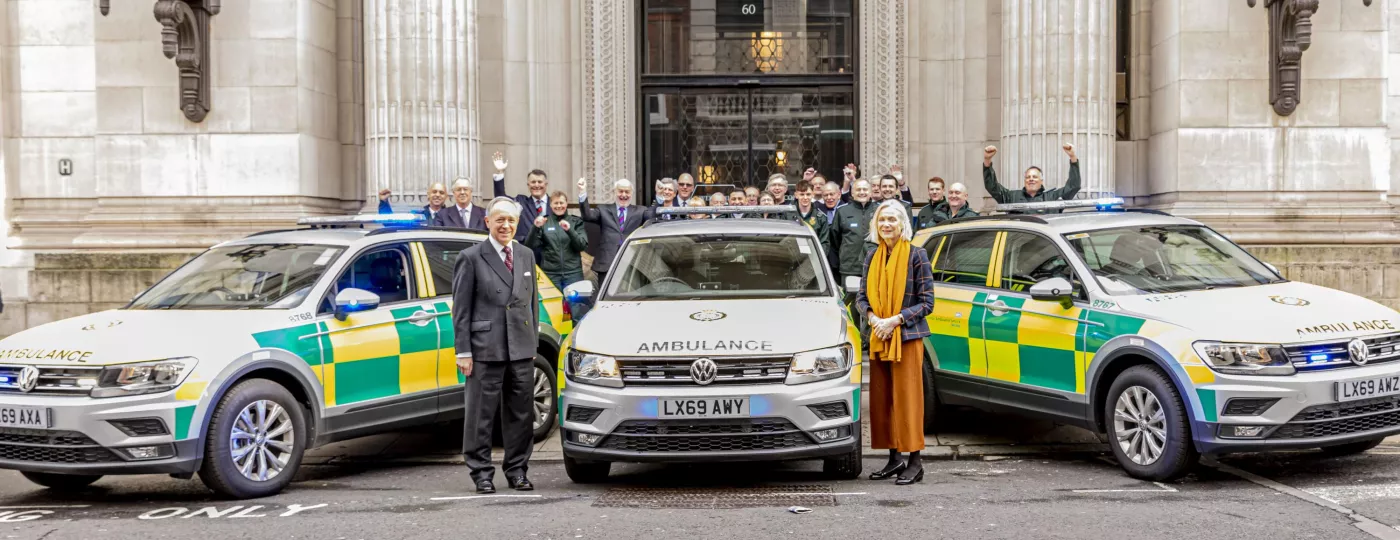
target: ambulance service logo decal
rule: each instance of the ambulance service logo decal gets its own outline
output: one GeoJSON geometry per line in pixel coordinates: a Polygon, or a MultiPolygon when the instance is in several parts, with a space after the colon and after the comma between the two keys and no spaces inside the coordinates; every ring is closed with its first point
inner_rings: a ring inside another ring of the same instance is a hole
{"type": "Polygon", "coordinates": [[[689,315],[690,319],[701,322],[708,322],[720,320],[726,318],[728,314],[714,310],[703,310],[689,315]]]}
{"type": "Polygon", "coordinates": [[[1289,306],[1296,306],[1298,307],[1310,305],[1310,302],[1304,299],[1294,297],[1278,296],[1270,296],[1269,299],[1276,303],[1289,306]]]}

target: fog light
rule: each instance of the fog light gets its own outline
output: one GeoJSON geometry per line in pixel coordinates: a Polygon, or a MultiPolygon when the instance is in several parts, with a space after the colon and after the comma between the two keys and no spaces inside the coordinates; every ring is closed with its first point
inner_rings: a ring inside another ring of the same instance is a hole
{"type": "Polygon", "coordinates": [[[821,442],[825,442],[837,439],[840,435],[839,430],[834,428],[814,432],[813,435],[821,442]]]}
{"type": "Polygon", "coordinates": [[[159,459],[172,456],[174,454],[173,449],[170,445],[157,445],[153,446],[130,447],[121,450],[132,460],[146,460],[159,459]]]}
{"type": "Polygon", "coordinates": [[[1251,426],[1236,425],[1232,426],[1222,426],[1222,436],[1232,438],[1259,438],[1265,431],[1267,426],[1251,426]]]}
{"type": "Polygon", "coordinates": [[[570,431],[568,439],[571,442],[591,447],[597,445],[601,440],[603,435],[591,434],[570,431]]]}

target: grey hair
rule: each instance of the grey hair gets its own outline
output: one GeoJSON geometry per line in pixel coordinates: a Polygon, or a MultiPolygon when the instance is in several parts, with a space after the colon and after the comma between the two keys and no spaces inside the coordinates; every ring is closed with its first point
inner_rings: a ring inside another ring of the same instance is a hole
{"type": "Polygon", "coordinates": [[[893,199],[882,202],[873,213],[869,226],[869,231],[867,241],[878,244],[881,239],[879,235],[877,225],[880,214],[888,210],[894,212],[899,219],[901,230],[901,235],[904,240],[911,241],[913,232],[908,210],[903,205],[902,201],[896,199],[893,199]]]}
{"type": "Polygon", "coordinates": [[[767,185],[770,186],[774,185],[776,182],[781,181],[785,187],[788,183],[786,177],[781,173],[775,173],[768,178],[767,185]]]}
{"type": "Polygon", "coordinates": [[[508,197],[497,197],[488,202],[487,213],[487,217],[500,213],[504,213],[518,220],[522,211],[520,204],[514,200],[508,197]]]}
{"type": "Polygon", "coordinates": [[[667,177],[668,178],[663,178],[657,182],[657,187],[658,189],[663,186],[668,186],[673,189],[677,189],[677,183],[675,179],[667,177]]]}
{"type": "Polygon", "coordinates": [[[827,189],[832,189],[840,191],[841,187],[840,185],[833,181],[828,181],[823,187],[827,189]]]}
{"type": "Polygon", "coordinates": [[[474,191],[471,180],[465,177],[458,177],[452,184],[452,189],[454,190],[460,185],[464,186],[474,191]]]}
{"type": "Polygon", "coordinates": [[[629,189],[633,189],[633,185],[629,180],[624,178],[625,179],[620,179],[614,182],[613,187],[614,190],[625,188],[629,189]]]}

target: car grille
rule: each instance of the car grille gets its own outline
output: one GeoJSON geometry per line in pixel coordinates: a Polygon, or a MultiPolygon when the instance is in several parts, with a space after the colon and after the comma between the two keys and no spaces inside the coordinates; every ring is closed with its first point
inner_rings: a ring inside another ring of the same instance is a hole
{"type": "Polygon", "coordinates": [[[120,420],[109,421],[112,425],[127,435],[134,437],[167,435],[168,432],[164,423],[159,419],[150,418],[146,419],[120,420]]]}
{"type": "Polygon", "coordinates": [[[56,431],[13,429],[0,429],[0,460],[52,463],[98,463],[122,461],[119,457],[81,433],[69,431],[56,431]]]}
{"type": "Polygon", "coordinates": [[[1278,402],[1279,398],[1233,398],[1228,401],[1225,408],[1221,414],[1227,416],[1253,416],[1261,414],[1278,402]]]}
{"type": "Polygon", "coordinates": [[[577,406],[572,405],[568,407],[566,415],[566,421],[578,423],[591,424],[600,415],[603,410],[596,408],[577,406]]]}
{"type": "MultiPolygon", "coordinates": [[[[37,386],[27,394],[48,395],[87,395],[95,385],[103,369],[102,367],[77,366],[48,366],[39,368],[39,376],[37,386]]],[[[19,384],[20,374],[25,366],[7,365],[0,365],[0,393],[23,393],[19,384]]]]}
{"type": "Polygon", "coordinates": [[[735,420],[702,420],[628,421],[621,424],[601,444],[602,449],[648,453],[701,452],[725,452],[800,448],[814,444],[808,436],[787,420],[758,418],[735,420]]]}
{"type": "Polygon", "coordinates": [[[808,408],[814,412],[819,419],[826,420],[848,417],[850,414],[846,401],[834,401],[830,402],[808,406],[808,408]]]}
{"type": "MultiPolygon", "coordinates": [[[[790,355],[770,357],[710,357],[717,365],[717,375],[713,384],[753,384],[785,381],[792,359],[790,355]]],[[[690,366],[699,358],[657,358],[619,357],[618,361],[624,384],[677,385],[697,385],[690,373],[690,366]]]]}
{"type": "Polygon", "coordinates": [[[1400,395],[1352,402],[1312,406],[1300,411],[1293,419],[1270,434],[1269,439],[1307,439],[1359,433],[1389,428],[1400,427],[1400,395]]]}
{"type": "MultiPolygon", "coordinates": [[[[1310,371],[1354,367],[1359,367],[1351,361],[1347,348],[1350,340],[1343,340],[1284,346],[1284,348],[1295,368],[1301,371],[1310,371]],[[1314,359],[1314,357],[1325,357],[1325,359],[1314,359]]],[[[1366,366],[1400,360],[1400,333],[1396,333],[1363,338],[1367,345],[1369,356],[1366,366]]]]}

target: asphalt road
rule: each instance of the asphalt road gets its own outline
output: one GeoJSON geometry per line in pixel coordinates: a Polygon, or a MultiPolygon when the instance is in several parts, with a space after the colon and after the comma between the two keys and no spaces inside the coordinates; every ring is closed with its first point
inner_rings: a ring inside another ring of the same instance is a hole
{"type": "MultiPolygon", "coordinates": [[[[1161,485],[1129,479],[1108,458],[1089,456],[990,457],[974,461],[929,460],[925,483],[909,487],[865,480],[831,482],[821,477],[818,464],[669,466],[633,465],[617,467],[609,484],[583,487],[569,482],[560,463],[535,464],[530,475],[539,489],[532,493],[503,491],[494,497],[475,497],[463,465],[426,462],[324,464],[305,467],[291,488],[279,496],[253,501],[217,501],[198,482],[151,476],[105,478],[85,493],[60,495],[37,488],[12,471],[0,473],[0,538],[38,539],[137,538],[257,538],[373,539],[396,538],[883,538],[1189,538],[1302,538],[1359,539],[1400,537],[1400,482],[1396,475],[1400,449],[1382,447],[1364,455],[1327,460],[1315,453],[1241,457],[1203,468],[1180,483],[1161,485]],[[786,511],[793,503],[812,508],[810,513],[796,514],[786,511]]],[[[868,459],[867,472],[881,466],[881,459],[868,459]]]]}

